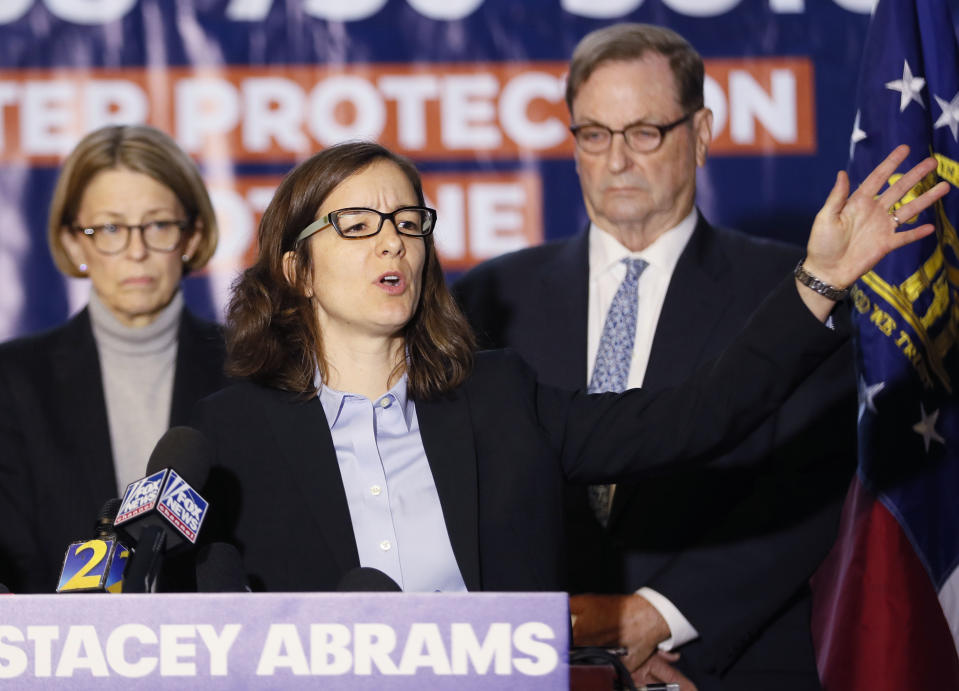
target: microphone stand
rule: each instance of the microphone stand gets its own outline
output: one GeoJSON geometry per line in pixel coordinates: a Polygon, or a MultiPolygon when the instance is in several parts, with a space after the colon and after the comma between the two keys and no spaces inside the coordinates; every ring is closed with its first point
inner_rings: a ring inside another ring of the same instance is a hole
{"type": "Polygon", "coordinates": [[[147,526],[143,530],[124,577],[123,593],[150,593],[155,592],[166,546],[166,532],[161,526],[147,526]]]}

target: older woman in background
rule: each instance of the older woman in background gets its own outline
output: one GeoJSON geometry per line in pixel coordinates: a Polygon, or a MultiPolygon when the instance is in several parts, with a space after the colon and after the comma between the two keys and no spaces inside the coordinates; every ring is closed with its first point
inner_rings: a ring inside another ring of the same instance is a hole
{"type": "MultiPolygon", "coordinates": [[[[663,471],[670,465],[702,462],[755,427],[843,338],[823,325],[836,302],[787,276],[726,353],[680,388],[654,396],[641,390],[593,396],[539,386],[531,369],[509,351],[473,352],[470,331],[446,290],[432,237],[437,215],[425,205],[419,176],[410,162],[375,144],[356,142],[331,147],[301,164],[282,182],[259,224],[259,258],[237,284],[228,317],[229,370],[247,379],[198,403],[194,424],[211,439],[217,455],[205,493],[211,504],[204,540],[229,540],[238,546],[253,588],[278,591],[331,590],[357,565],[381,570],[407,591],[562,590],[562,489],[565,478],[594,484],[663,471]]],[[[907,154],[902,146],[850,198],[843,173],[813,226],[805,267],[824,282],[847,287],[891,249],[931,232],[931,225],[900,233],[886,211],[936,166],[930,159],[915,167],[880,195],[879,190],[907,154]]],[[[896,212],[909,218],[946,193],[949,186],[942,182],[896,212]]]]}
{"type": "Polygon", "coordinates": [[[152,447],[168,427],[186,422],[194,402],[224,385],[222,336],[218,327],[200,320],[186,309],[180,286],[184,274],[202,268],[214,253],[219,233],[209,197],[195,164],[168,135],[147,126],[109,126],[88,134],[64,161],[50,207],[48,238],[54,262],[64,275],[91,279],[90,304],[62,326],[0,345],[0,543],[0,579],[15,592],[53,592],[68,542],[88,536],[103,502],[121,493],[129,482],[142,476],[152,447]]]}

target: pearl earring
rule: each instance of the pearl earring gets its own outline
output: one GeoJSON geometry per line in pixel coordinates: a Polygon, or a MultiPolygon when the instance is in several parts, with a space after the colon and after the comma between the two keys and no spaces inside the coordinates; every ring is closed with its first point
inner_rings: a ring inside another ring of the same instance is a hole
{"type": "Polygon", "coordinates": [[[84,263],[80,263],[82,264],[79,264],[78,268],[81,273],[86,273],[88,269],[88,265],[84,263]]]}
{"type": "Polygon", "coordinates": [[[190,256],[186,254],[183,254],[181,258],[183,262],[184,263],[188,263],[190,259],[190,256]]]}

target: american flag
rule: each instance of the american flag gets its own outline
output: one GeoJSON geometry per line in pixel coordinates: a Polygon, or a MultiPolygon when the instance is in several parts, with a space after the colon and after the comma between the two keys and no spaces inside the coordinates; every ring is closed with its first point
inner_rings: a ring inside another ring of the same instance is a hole
{"type": "MultiPolygon", "coordinates": [[[[917,219],[902,219],[905,224],[935,222],[937,233],[891,254],[852,288],[852,301],[858,351],[859,407],[859,467],[845,504],[839,541],[814,580],[815,602],[813,624],[820,673],[826,689],[959,689],[959,396],[959,191],[955,190],[917,219]]],[[[939,160],[938,170],[919,185],[928,188],[941,178],[959,186],[959,11],[956,0],[879,0],[869,27],[858,86],[857,111],[849,146],[849,173],[853,187],[897,144],[908,143],[912,151],[902,171],[930,154],[939,160]]]]}

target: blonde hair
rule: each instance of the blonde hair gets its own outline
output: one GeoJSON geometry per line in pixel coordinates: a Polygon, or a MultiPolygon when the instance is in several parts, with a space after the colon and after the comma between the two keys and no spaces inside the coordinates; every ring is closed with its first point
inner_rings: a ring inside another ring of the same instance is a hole
{"type": "Polygon", "coordinates": [[[72,262],[62,243],[61,231],[75,223],[83,193],[91,180],[102,171],[123,168],[147,175],[170,189],[183,207],[193,227],[199,222],[200,243],[193,255],[184,263],[184,272],[203,268],[213,255],[218,242],[218,228],[209,195],[195,163],[167,134],[146,125],[119,125],[104,127],[89,133],[76,146],[63,163],[57,181],[50,207],[48,222],[48,241],[52,257],[59,270],[65,275],[79,277],[85,276],[72,262]]]}

